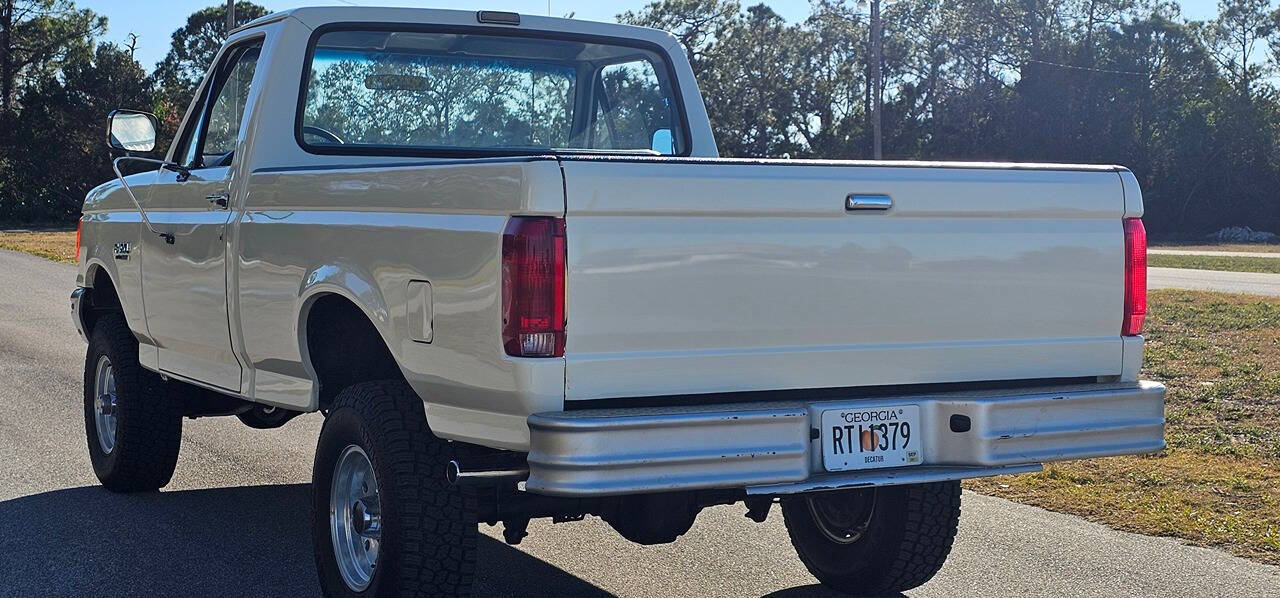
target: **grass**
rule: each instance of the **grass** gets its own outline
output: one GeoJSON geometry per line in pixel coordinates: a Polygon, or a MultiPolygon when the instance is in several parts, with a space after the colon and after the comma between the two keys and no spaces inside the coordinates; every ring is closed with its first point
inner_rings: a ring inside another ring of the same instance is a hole
{"type": "Polygon", "coordinates": [[[1280,253],[1277,258],[1263,257],[1206,256],[1194,255],[1172,255],[1150,254],[1147,257],[1149,267],[1183,268],[1243,272],[1280,273],[1280,253]]]}
{"type": "Polygon", "coordinates": [[[25,252],[59,262],[68,263],[76,263],[75,246],[75,231],[49,231],[45,232],[0,232],[0,249],[6,249],[25,252]]]}
{"type": "Polygon", "coordinates": [[[1192,251],[1220,251],[1249,252],[1280,253],[1280,243],[1234,243],[1212,244],[1193,244],[1161,243],[1151,245],[1150,249],[1162,249],[1192,251]]]}
{"type": "Polygon", "coordinates": [[[965,482],[970,489],[1085,517],[1124,530],[1146,534],[1176,537],[1197,545],[1219,547],[1262,562],[1280,564],[1280,298],[1163,290],[1151,292],[1143,376],[1166,383],[1167,448],[1162,454],[1049,464],[1042,473],[965,482]]]}
{"type": "MultiPolygon", "coordinates": [[[[1280,565],[1280,299],[1186,291],[1161,290],[1150,292],[1143,377],[1162,381],[1168,386],[1166,439],[1168,447],[1162,454],[1048,464],[1042,473],[967,481],[969,489],[1082,516],[1127,531],[1180,538],[1193,544],[1224,548],[1238,555],[1280,565]]],[[[74,262],[74,232],[38,232],[34,233],[0,233],[0,248],[20,250],[63,262],[74,262]]]]}

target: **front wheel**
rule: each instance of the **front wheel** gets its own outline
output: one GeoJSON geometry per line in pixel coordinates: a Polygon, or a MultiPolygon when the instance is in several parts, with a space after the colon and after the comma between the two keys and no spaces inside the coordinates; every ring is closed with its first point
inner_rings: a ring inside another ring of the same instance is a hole
{"type": "Polygon", "coordinates": [[[322,591],[329,597],[371,596],[388,597],[470,595],[474,570],[478,534],[474,493],[447,484],[446,467],[451,458],[448,443],[434,436],[428,428],[421,400],[403,380],[357,383],[337,395],[320,434],[313,471],[313,542],[322,591]]]}
{"type": "Polygon", "coordinates": [[[785,498],[782,503],[786,527],[794,547],[805,566],[821,583],[837,591],[855,595],[876,595],[905,591],[924,584],[938,572],[949,554],[957,529],[960,512],[960,481],[812,493],[785,498]]]}
{"type": "Polygon", "coordinates": [[[108,490],[119,492],[153,491],[167,484],[175,469],[181,441],[182,416],[168,396],[163,382],[158,375],[142,368],[138,362],[138,345],[121,314],[107,314],[98,320],[92,331],[86,357],[84,379],[84,412],[88,450],[95,475],[108,490]]]}

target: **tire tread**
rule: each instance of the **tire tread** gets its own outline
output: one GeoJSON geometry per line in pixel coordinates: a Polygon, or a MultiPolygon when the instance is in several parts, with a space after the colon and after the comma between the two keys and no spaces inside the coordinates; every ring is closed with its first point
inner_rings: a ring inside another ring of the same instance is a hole
{"type": "Polygon", "coordinates": [[[828,571],[814,557],[824,553],[823,542],[829,542],[814,530],[811,515],[799,496],[790,503],[784,502],[785,523],[792,543],[801,561],[813,576],[832,589],[855,595],[880,595],[906,591],[924,584],[934,577],[943,566],[951,550],[958,527],[961,504],[961,487],[959,482],[949,481],[902,486],[896,489],[903,501],[900,519],[901,532],[871,551],[878,566],[871,575],[851,577],[844,571],[828,571]]]}
{"type": "MultiPolygon", "coordinates": [[[[410,596],[442,596],[469,595],[474,581],[478,536],[476,517],[477,501],[473,492],[448,487],[444,467],[452,457],[449,443],[433,435],[428,427],[422,401],[407,383],[398,379],[354,384],[338,394],[329,413],[349,408],[356,412],[362,424],[365,444],[375,447],[372,457],[391,470],[398,520],[396,535],[399,544],[393,548],[394,563],[388,563],[395,576],[394,587],[380,587],[379,595],[410,596]]],[[[315,541],[317,552],[331,549],[328,535],[315,541]]],[[[317,553],[317,563],[323,562],[317,553]]]]}
{"type": "Polygon", "coordinates": [[[907,515],[903,537],[893,561],[878,591],[901,591],[919,586],[930,580],[941,568],[949,555],[957,532],[961,498],[961,488],[958,482],[910,485],[907,494],[907,515]]]}
{"type": "Polygon", "coordinates": [[[181,443],[182,417],[168,395],[165,382],[158,375],[142,367],[138,361],[138,343],[121,314],[113,313],[100,317],[95,325],[86,359],[85,388],[87,437],[91,454],[98,450],[91,410],[92,397],[99,342],[106,343],[119,394],[127,394],[118,403],[116,443],[104,472],[95,465],[95,471],[104,487],[115,492],[133,492],[154,491],[168,484],[175,470],[181,443]]]}

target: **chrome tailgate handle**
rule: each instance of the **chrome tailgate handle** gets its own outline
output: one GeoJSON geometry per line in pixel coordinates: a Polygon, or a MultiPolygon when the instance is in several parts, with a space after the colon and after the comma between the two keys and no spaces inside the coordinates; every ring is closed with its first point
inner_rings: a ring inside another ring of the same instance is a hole
{"type": "Polygon", "coordinates": [[[849,194],[846,199],[846,210],[887,210],[891,208],[893,204],[891,197],[883,194],[849,194]]]}

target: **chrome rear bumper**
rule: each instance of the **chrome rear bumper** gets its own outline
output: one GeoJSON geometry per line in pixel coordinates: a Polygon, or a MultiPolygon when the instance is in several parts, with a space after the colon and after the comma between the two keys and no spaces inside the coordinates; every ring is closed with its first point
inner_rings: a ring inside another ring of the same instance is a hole
{"type": "Polygon", "coordinates": [[[906,484],[1036,471],[1042,462],[1161,451],[1163,447],[1163,384],[1143,382],[881,397],[866,399],[748,403],[710,406],[582,410],[530,415],[529,491],[555,496],[600,496],[714,488],[745,488],[749,494],[782,494],[873,485],[906,484]],[[906,404],[918,405],[925,434],[923,466],[844,472],[824,471],[818,428],[824,410],[906,404]],[[952,416],[968,417],[969,429],[953,432],[952,416]]]}

